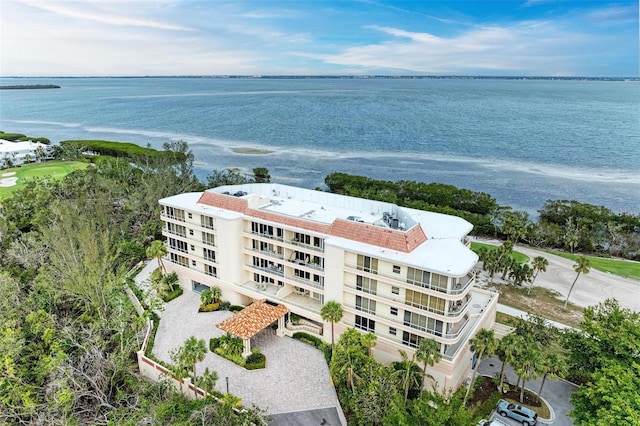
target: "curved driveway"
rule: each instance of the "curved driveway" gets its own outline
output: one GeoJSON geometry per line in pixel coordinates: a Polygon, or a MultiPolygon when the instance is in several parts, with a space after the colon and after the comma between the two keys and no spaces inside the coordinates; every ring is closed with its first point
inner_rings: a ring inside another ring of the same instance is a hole
{"type": "MultiPolygon", "coordinates": [[[[622,307],[627,308],[640,313],[640,281],[621,277],[592,268],[588,274],[581,274],[571,294],[569,301],[578,306],[584,307],[596,305],[608,298],[616,298],[622,307]]],[[[548,260],[549,264],[546,272],[540,272],[535,280],[534,285],[554,290],[561,294],[562,299],[566,298],[572,283],[576,276],[573,266],[576,262],[549,253],[522,246],[518,246],[513,249],[524,253],[532,259],[537,256],[543,256],[548,260]]],[[[494,240],[487,240],[478,239],[476,241],[499,246],[502,242],[494,240]]]]}

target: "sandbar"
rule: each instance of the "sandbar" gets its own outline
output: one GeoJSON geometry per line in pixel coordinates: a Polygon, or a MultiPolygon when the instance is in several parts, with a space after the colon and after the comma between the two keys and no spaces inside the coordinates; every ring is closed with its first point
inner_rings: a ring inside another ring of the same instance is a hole
{"type": "Polygon", "coordinates": [[[254,148],[238,147],[232,147],[231,149],[234,153],[245,154],[261,154],[259,155],[270,154],[274,152],[274,151],[263,149],[254,148]]]}

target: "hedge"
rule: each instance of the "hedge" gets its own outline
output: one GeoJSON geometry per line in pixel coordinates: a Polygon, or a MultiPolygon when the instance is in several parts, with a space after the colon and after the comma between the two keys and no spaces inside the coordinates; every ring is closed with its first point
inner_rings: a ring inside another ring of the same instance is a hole
{"type": "Polygon", "coordinates": [[[164,301],[165,302],[169,302],[175,299],[183,294],[183,289],[179,287],[172,291],[164,294],[161,296],[164,301]]]}
{"type": "Polygon", "coordinates": [[[228,309],[230,311],[234,312],[238,312],[244,309],[244,307],[239,305],[230,305],[228,309]]]}
{"type": "Polygon", "coordinates": [[[291,336],[295,339],[315,347],[323,352],[326,362],[329,363],[331,359],[332,351],[331,346],[323,341],[317,337],[304,332],[296,332],[291,336]]]}
{"type": "Polygon", "coordinates": [[[245,368],[248,370],[263,369],[266,365],[266,359],[265,355],[259,352],[252,352],[247,358],[245,362],[245,368]]]}

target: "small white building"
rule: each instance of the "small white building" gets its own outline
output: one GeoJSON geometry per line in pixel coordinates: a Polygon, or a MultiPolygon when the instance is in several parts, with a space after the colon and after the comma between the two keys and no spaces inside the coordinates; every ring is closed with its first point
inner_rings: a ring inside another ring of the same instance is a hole
{"type": "Polygon", "coordinates": [[[41,160],[43,158],[48,157],[50,149],[48,145],[37,142],[29,141],[9,141],[0,139],[0,167],[8,167],[21,165],[25,163],[25,158],[32,162],[41,160]]]}
{"type": "Polygon", "coordinates": [[[279,320],[279,334],[293,334],[296,330],[311,333],[331,342],[331,325],[322,321],[320,311],[326,301],[336,301],[343,307],[343,319],[335,325],[336,339],[348,326],[376,334],[378,342],[373,352],[379,361],[388,362],[399,359],[399,349],[412,354],[421,339],[428,338],[439,342],[442,361],[428,370],[442,389],[458,387],[468,376],[473,361],[469,341],[482,328],[490,329],[494,325],[498,294],[476,287],[475,267],[479,257],[471,250],[467,235],[473,229],[470,223],[458,217],[400,207],[394,204],[275,184],[248,184],[219,187],[198,193],[184,193],[159,200],[168,250],[166,268],[177,273],[183,288],[197,292],[212,286],[219,286],[226,301],[247,306],[258,300],[285,305],[289,312],[285,321],[279,320]]]}

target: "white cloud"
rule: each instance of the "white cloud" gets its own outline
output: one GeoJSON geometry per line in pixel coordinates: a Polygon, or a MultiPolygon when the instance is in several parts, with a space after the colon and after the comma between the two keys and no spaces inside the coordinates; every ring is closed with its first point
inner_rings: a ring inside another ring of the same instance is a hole
{"type": "Polygon", "coordinates": [[[373,26],[369,28],[391,35],[393,39],[377,44],[351,47],[338,54],[318,56],[325,62],[345,66],[356,66],[373,69],[393,69],[407,72],[430,73],[460,73],[485,71],[524,72],[528,74],[547,74],[551,64],[558,74],[571,74],[574,69],[566,54],[577,41],[576,36],[557,29],[551,23],[544,21],[529,21],[510,26],[488,26],[472,29],[453,37],[443,37],[425,32],[411,32],[396,28],[373,26]]]}
{"type": "Polygon", "coordinates": [[[84,9],[86,4],[75,2],[58,3],[50,1],[46,2],[42,1],[28,0],[24,3],[30,6],[65,17],[96,22],[104,24],[119,26],[128,26],[152,28],[156,29],[178,31],[195,31],[194,29],[179,25],[146,19],[134,18],[110,13],[101,8],[94,11],[84,9]]]}

